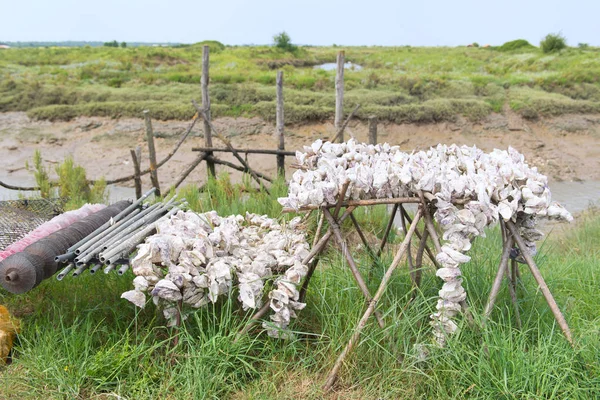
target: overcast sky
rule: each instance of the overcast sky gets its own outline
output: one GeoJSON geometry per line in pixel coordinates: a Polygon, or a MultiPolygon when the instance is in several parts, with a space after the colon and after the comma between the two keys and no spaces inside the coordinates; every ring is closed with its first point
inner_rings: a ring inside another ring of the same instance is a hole
{"type": "Polygon", "coordinates": [[[0,41],[63,41],[67,40],[149,42],[174,42],[191,43],[212,39],[228,44],[270,44],[274,34],[285,29],[295,43],[302,44],[450,46],[467,44],[475,41],[481,44],[498,45],[513,39],[524,38],[536,45],[546,33],[562,31],[571,46],[583,42],[600,46],[600,0],[502,0],[498,1],[464,0],[343,0],[277,0],[198,0],[194,1],[176,0],[0,0],[0,41]]]}

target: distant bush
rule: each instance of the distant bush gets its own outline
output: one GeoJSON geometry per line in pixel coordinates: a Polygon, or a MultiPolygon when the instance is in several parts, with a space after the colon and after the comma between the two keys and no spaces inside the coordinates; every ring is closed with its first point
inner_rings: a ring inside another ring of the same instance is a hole
{"type": "Polygon", "coordinates": [[[276,47],[284,51],[292,52],[296,50],[297,46],[293,44],[292,44],[290,36],[289,36],[285,31],[278,34],[273,37],[274,45],[276,47]]]}
{"type": "Polygon", "coordinates": [[[476,47],[480,47],[480,46],[477,42],[475,42],[471,44],[473,45],[471,46],[478,48],[476,47]]]}
{"type": "Polygon", "coordinates": [[[536,47],[532,45],[526,40],[522,39],[519,39],[511,41],[505,43],[497,49],[503,51],[526,50],[533,49],[536,47]]]}
{"type": "Polygon", "coordinates": [[[120,46],[121,48],[125,48],[127,47],[127,43],[125,42],[121,42],[120,46]]]}
{"type": "Polygon", "coordinates": [[[587,49],[589,48],[589,44],[587,43],[578,43],[578,47],[581,49],[587,49]]]}
{"type": "Polygon", "coordinates": [[[115,40],[111,41],[113,42],[106,42],[102,45],[105,47],[113,47],[117,48],[119,47],[119,43],[115,40]]]}
{"type": "Polygon", "coordinates": [[[540,43],[541,50],[545,53],[550,53],[559,51],[567,47],[566,38],[559,33],[554,34],[548,34],[540,43]]]}

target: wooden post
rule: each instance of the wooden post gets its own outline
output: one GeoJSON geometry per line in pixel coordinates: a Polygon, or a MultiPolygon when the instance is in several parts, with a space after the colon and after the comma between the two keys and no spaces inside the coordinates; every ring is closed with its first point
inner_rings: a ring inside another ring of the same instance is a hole
{"type": "Polygon", "coordinates": [[[141,160],[141,146],[137,146],[134,152],[133,148],[130,150],[134,166],[134,173],[135,177],[134,179],[135,183],[136,195],[136,199],[142,197],[141,174],[140,164],[141,160]]]}
{"type": "MultiPolygon", "coordinates": [[[[282,151],[285,150],[284,141],[284,109],[283,86],[283,71],[278,71],[276,78],[276,95],[277,99],[276,112],[276,133],[278,137],[279,141],[278,149],[282,151]]],[[[285,178],[285,156],[281,154],[277,154],[277,165],[278,175],[285,178]]]]}
{"type": "MultiPolygon", "coordinates": [[[[202,107],[205,113],[204,120],[204,130],[205,146],[209,148],[212,147],[212,133],[210,125],[211,115],[210,99],[208,87],[209,83],[209,45],[203,46],[202,69],[201,83],[202,101],[202,107]]],[[[213,152],[207,152],[207,172],[209,178],[215,176],[215,165],[212,159],[213,152]]]]}
{"type": "MultiPolygon", "coordinates": [[[[343,121],[343,109],[344,87],[344,75],[345,53],[344,51],[340,51],[337,56],[337,64],[335,85],[336,91],[336,101],[335,116],[334,125],[337,132],[341,128],[343,121]]],[[[340,141],[343,142],[344,138],[343,131],[340,136],[340,141]]]]}
{"type": "Polygon", "coordinates": [[[376,145],[377,143],[377,130],[378,118],[375,116],[370,116],[369,119],[369,136],[368,141],[369,139],[369,144],[376,145]]]}
{"type": "Polygon", "coordinates": [[[157,165],[155,148],[153,131],[148,109],[143,111],[144,114],[146,130],[148,144],[150,163],[150,173],[152,184],[156,189],[156,196],[160,197],[161,195],[158,178],[157,171],[157,165]]]}

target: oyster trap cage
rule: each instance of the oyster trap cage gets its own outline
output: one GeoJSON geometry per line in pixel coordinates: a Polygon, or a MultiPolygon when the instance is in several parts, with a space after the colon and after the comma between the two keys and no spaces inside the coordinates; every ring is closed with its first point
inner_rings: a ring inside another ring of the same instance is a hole
{"type": "Polygon", "coordinates": [[[13,243],[21,239],[28,233],[47,221],[64,212],[64,206],[66,199],[57,198],[55,199],[28,199],[0,201],[0,252],[13,243]]]}

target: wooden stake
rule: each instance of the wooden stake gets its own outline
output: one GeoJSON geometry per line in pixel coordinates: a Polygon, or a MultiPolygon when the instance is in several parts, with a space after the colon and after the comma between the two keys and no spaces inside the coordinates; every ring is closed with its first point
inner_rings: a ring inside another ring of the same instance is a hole
{"type": "MultiPolygon", "coordinates": [[[[211,105],[208,86],[209,84],[209,55],[210,49],[208,45],[203,45],[202,68],[201,85],[202,107],[205,113],[204,122],[204,131],[205,147],[210,148],[213,146],[212,141],[212,134],[210,125],[211,117],[211,105]]],[[[207,159],[207,171],[208,177],[215,177],[215,163],[211,160],[207,159]]],[[[213,156],[212,152],[208,152],[208,156],[213,156]]]]}
{"type": "Polygon", "coordinates": [[[337,131],[340,131],[340,142],[344,141],[343,129],[341,132],[340,130],[342,123],[343,118],[344,88],[344,75],[345,53],[344,51],[339,51],[337,57],[337,63],[335,85],[336,93],[335,114],[334,125],[337,131]]]}
{"type": "Polygon", "coordinates": [[[553,296],[545,282],[533,258],[527,249],[523,240],[519,233],[518,229],[512,221],[508,221],[506,224],[527,263],[534,278],[538,284],[555,318],[562,330],[569,343],[573,345],[572,335],[569,327],[553,296]]]}
{"type": "MultiPolygon", "coordinates": [[[[277,98],[276,113],[276,132],[279,142],[278,150],[282,151],[285,150],[284,139],[284,108],[283,85],[283,71],[278,71],[276,78],[276,94],[277,98]]],[[[277,154],[277,163],[278,175],[285,178],[285,156],[281,154],[277,154]]]]}
{"type": "MultiPolygon", "coordinates": [[[[347,245],[343,238],[338,224],[328,210],[324,208],[323,212],[329,223],[331,229],[333,230],[334,236],[340,247],[342,252],[346,259],[353,275],[359,287],[368,303],[372,301],[371,295],[365,282],[357,267],[355,262],[350,253],[347,245]]],[[[384,329],[385,324],[380,313],[376,311],[375,316],[380,327],[384,329]]]]}
{"type": "Polygon", "coordinates": [[[378,118],[375,116],[370,116],[368,122],[369,120],[369,130],[368,139],[370,144],[375,145],[377,144],[377,130],[378,118]]]}
{"type": "Polygon", "coordinates": [[[146,132],[149,152],[150,164],[150,173],[152,184],[156,189],[155,193],[157,197],[161,196],[157,172],[157,167],[155,147],[153,131],[151,122],[149,114],[149,110],[144,110],[143,112],[145,120],[146,132]]]}
{"type": "Polygon", "coordinates": [[[358,341],[361,333],[365,326],[369,318],[376,310],[377,303],[381,298],[384,293],[391,278],[393,272],[400,262],[404,253],[408,247],[412,236],[416,228],[418,222],[421,217],[422,210],[420,209],[416,213],[414,220],[392,263],[386,272],[374,297],[370,302],[366,311],[358,323],[352,336],[345,348],[336,361],[334,366],[330,372],[326,381],[323,387],[324,392],[328,392],[332,387],[335,382],[337,375],[342,364],[347,355],[351,352],[354,346],[358,341]]]}
{"type": "Polygon", "coordinates": [[[259,321],[268,311],[270,307],[270,300],[267,298],[265,302],[261,308],[255,313],[244,327],[239,331],[234,340],[235,344],[240,338],[240,337],[247,333],[255,323],[259,321]]]}
{"type": "Polygon", "coordinates": [[[131,149],[130,148],[130,152],[132,157],[134,168],[135,179],[136,199],[139,199],[142,195],[141,172],[140,168],[141,156],[141,146],[137,146],[135,150],[131,149]]]}

